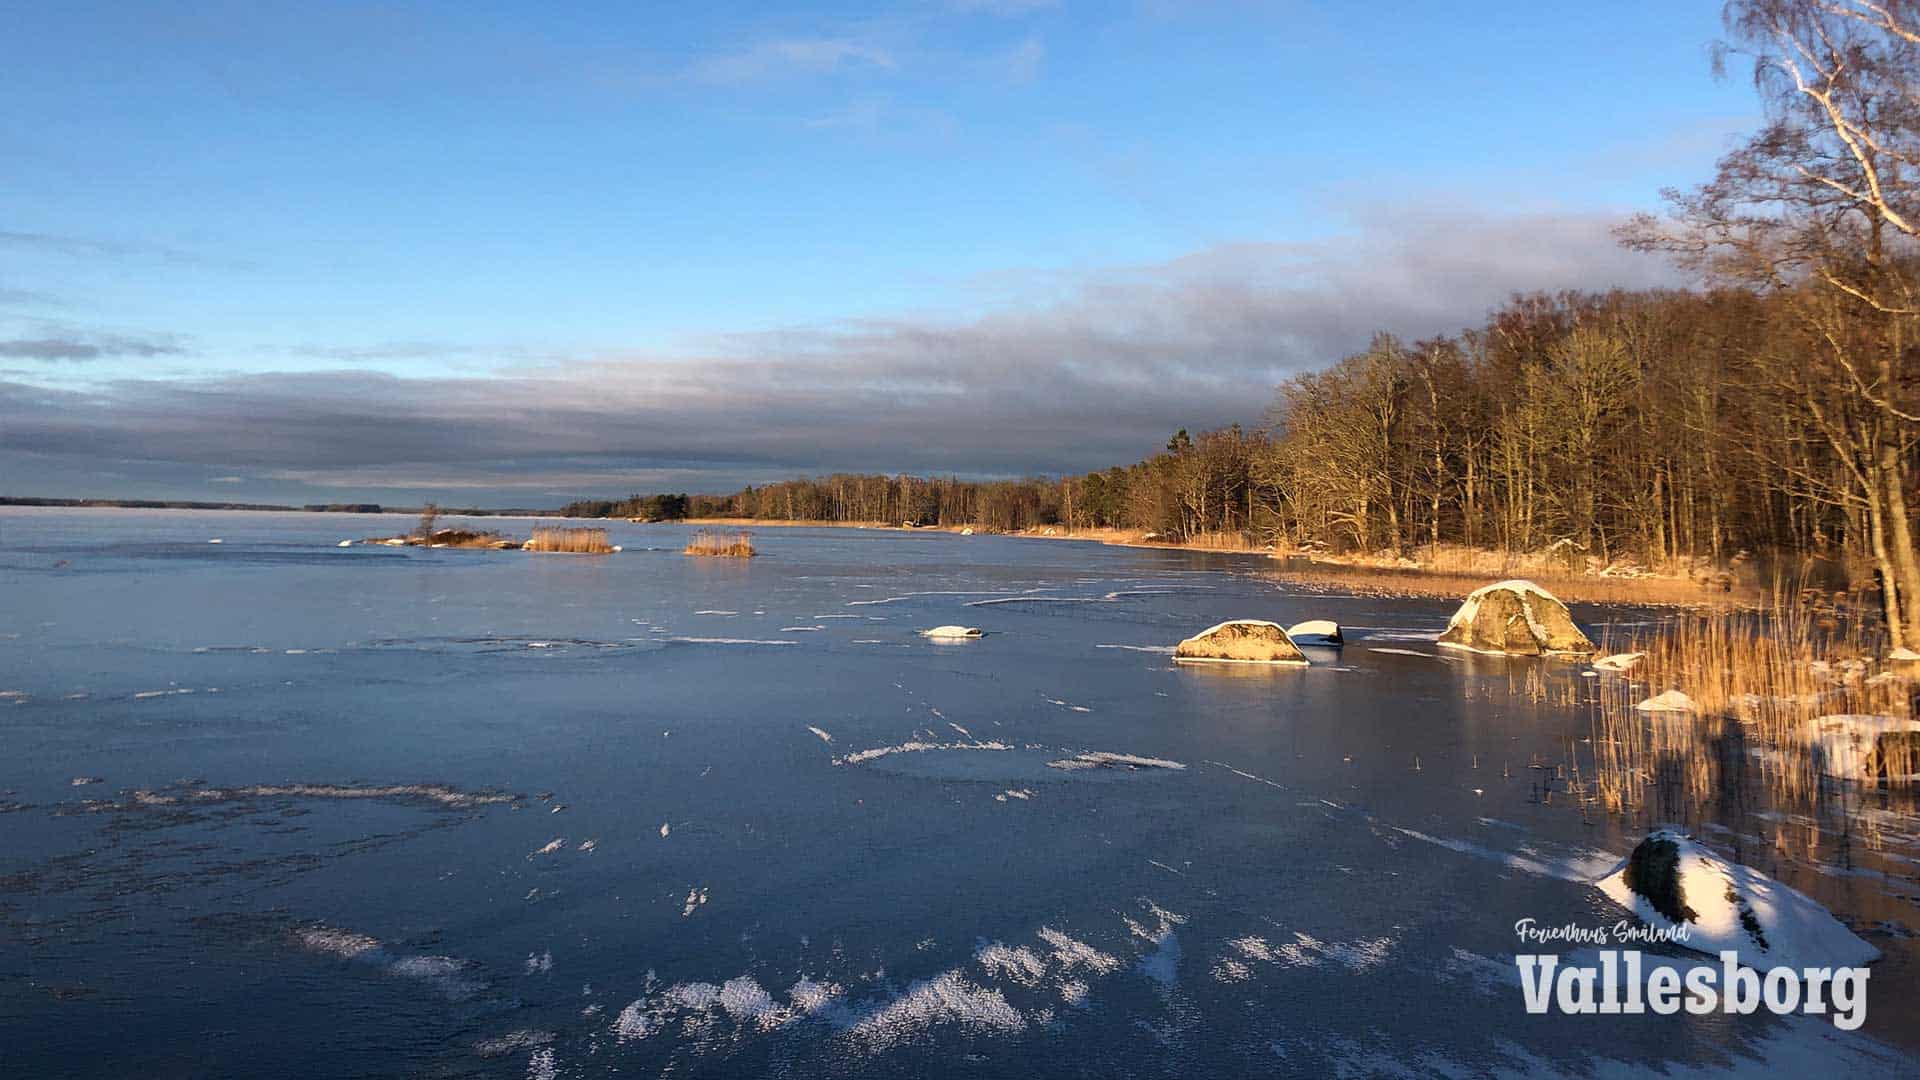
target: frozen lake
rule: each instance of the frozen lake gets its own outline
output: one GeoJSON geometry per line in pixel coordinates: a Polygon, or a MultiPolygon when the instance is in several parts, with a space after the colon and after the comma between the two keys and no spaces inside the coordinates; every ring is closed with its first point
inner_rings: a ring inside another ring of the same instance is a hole
{"type": "MultiPolygon", "coordinates": [[[[1542,779],[1589,733],[1587,714],[1509,692],[1537,663],[1441,652],[1431,644],[1454,604],[1313,593],[1260,577],[1260,559],[956,534],[763,529],[753,561],[683,558],[684,527],[610,524],[623,553],[602,557],[335,546],[412,526],[396,516],[0,509],[0,1063],[16,1075],[599,1076],[603,1075],[1090,1076],[1614,1074],[1805,1068],[1913,1073],[1915,823],[1905,818],[1877,871],[1765,867],[1824,899],[1880,949],[1866,1032],[1849,1036],[1820,1019],[1525,1016],[1513,964],[1515,922],[1610,924],[1623,915],[1585,882],[1625,854],[1633,839],[1542,793],[1542,779]],[[1303,670],[1178,669],[1173,643],[1231,617],[1339,620],[1350,639],[1303,670]],[[935,645],[916,631],[949,622],[982,627],[981,640],[935,645]]],[[[1542,679],[1578,679],[1570,665],[1539,665],[1542,679]]],[[[525,520],[481,522],[523,536],[525,520]]]]}

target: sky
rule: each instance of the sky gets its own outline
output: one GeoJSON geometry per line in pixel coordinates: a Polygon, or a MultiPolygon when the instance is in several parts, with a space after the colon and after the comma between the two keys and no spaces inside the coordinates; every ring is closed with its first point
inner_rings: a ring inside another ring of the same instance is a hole
{"type": "Polygon", "coordinates": [[[1259,423],[1279,381],[1362,348],[1377,329],[1416,338],[1472,325],[1515,290],[1680,284],[1659,259],[1619,250],[1609,229],[1629,212],[1658,208],[1660,188],[1695,184],[1760,116],[1749,82],[1709,71],[1720,6],[1713,1],[1358,4],[1216,0],[910,0],[892,4],[143,2],[0,3],[0,495],[526,506],[664,490],[704,492],[840,470],[994,477],[1078,472],[1138,460],[1176,429],[1259,423]]]}

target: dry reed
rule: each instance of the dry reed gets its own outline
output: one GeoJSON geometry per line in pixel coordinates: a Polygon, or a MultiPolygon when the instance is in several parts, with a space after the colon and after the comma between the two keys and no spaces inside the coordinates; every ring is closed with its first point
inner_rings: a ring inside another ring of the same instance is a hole
{"type": "Polygon", "coordinates": [[[756,552],[751,540],[751,534],[744,530],[699,529],[683,550],[683,554],[699,556],[745,558],[754,556],[756,552]]]}
{"type": "Polygon", "coordinates": [[[1646,653],[1626,676],[1588,680],[1591,767],[1581,801],[1609,814],[1661,823],[1726,822],[1751,816],[1797,822],[1795,830],[1774,829],[1776,848],[1812,851],[1824,834],[1844,845],[1873,834],[1869,803],[1911,799],[1913,774],[1920,773],[1919,737],[1897,733],[1915,718],[1914,684],[1909,675],[1878,659],[1886,645],[1877,627],[1816,595],[1777,599],[1769,611],[1686,614],[1649,633],[1602,636],[1604,649],[1646,653]],[[1635,708],[1646,697],[1671,689],[1683,691],[1695,704],[1693,713],[1649,713],[1635,708]],[[1867,721],[1825,719],[1836,717],[1872,717],[1867,721]]]}
{"type": "MultiPolygon", "coordinates": [[[[1610,577],[1529,572],[1524,575],[1568,602],[1620,605],[1726,608],[1748,607],[1757,602],[1749,593],[1723,591],[1719,586],[1681,578],[1647,577],[1610,577]]],[[[1493,575],[1514,576],[1514,571],[1483,573],[1433,571],[1424,567],[1396,568],[1321,562],[1316,560],[1309,568],[1274,570],[1276,577],[1309,585],[1337,586],[1368,595],[1461,597],[1487,584],[1493,575]]]]}
{"type": "Polygon", "coordinates": [[[526,551],[600,554],[612,553],[607,530],[603,528],[570,528],[541,526],[533,528],[531,539],[523,546],[526,551]]]}

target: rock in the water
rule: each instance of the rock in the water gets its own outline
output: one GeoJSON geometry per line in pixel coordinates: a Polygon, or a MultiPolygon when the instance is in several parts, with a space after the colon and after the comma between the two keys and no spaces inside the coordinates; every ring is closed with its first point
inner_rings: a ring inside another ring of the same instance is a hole
{"type": "Polygon", "coordinates": [[[1275,623],[1259,620],[1231,620],[1211,627],[1179,643],[1175,651],[1175,661],[1202,662],[1200,661],[1305,665],[1309,662],[1283,628],[1275,623]]]}
{"type": "Polygon", "coordinates": [[[1688,695],[1678,690],[1669,690],[1643,700],[1635,705],[1637,711],[1652,713],[1689,713],[1697,711],[1697,706],[1688,695]]]}
{"type": "Polygon", "coordinates": [[[1297,645],[1322,646],[1337,646],[1343,644],[1343,637],[1339,625],[1331,620],[1307,620],[1289,627],[1286,631],[1289,638],[1297,645]]]}
{"type": "Polygon", "coordinates": [[[1591,655],[1596,648],[1573,621],[1565,604],[1541,587],[1529,581],[1515,579],[1492,584],[1470,594],[1450,620],[1438,644],[1481,652],[1520,655],[1591,655]]]}
{"type": "Polygon", "coordinates": [[[1736,952],[1742,965],[1756,968],[1860,966],[1879,958],[1879,950],[1857,937],[1817,902],[1751,868],[1729,862],[1680,832],[1662,829],[1648,835],[1610,875],[1595,883],[1607,896],[1657,929],[1685,926],[1687,939],[1675,943],[1713,956],[1724,950],[1736,952]]]}
{"type": "Polygon", "coordinates": [[[1592,667],[1599,671],[1620,672],[1628,671],[1636,666],[1646,658],[1646,652],[1630,652],[1607,655],[1596,659],[1592,662],[1592,667]]]}
{"type": "Polygon", "coordinates": [[[984,633],[978,628],[955,625],[943,625],[922,632],[924,636],[932,639],[947,640],[971,639],[982,637],[984,633]]]}

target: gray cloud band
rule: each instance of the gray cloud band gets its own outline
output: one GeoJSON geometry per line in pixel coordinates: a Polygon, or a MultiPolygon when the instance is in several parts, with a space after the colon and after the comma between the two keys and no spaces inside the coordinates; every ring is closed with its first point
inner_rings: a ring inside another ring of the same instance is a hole
{"type": "Polygon", "coordinates": [[[504,498],[518,492],[620,493],[653,481],[708,491],[805,472],[847,469],[994,475],[1079,471],[1132,460],[1158,446],[1171,429],[1257,421],[1277,380],[1359,349],[1376,329],[1417,337],[1470,325],[1516,290],[1674,285],[1662,264],[1617,248],[1606,216],[1440,217],[1375,216],[1352,235],[1328,243],[1237,245],[1210,249],[1165,264],[1105,272],[1080,280],[1065,299],[1044,306],[1012,307],[968,321],[889,319],[798,331],[720,336],[688,356],[601,354],[564,363],[514,367],[489,376],[409,378],[378,372],[296,372],[119,381],[64,388],[0,381],[0,457],[11,493],[34,489],[33,469],[63,477],[123,469],[128,461],[183,477],[232,473],[340,495],[455,486],[504,498]]]}

